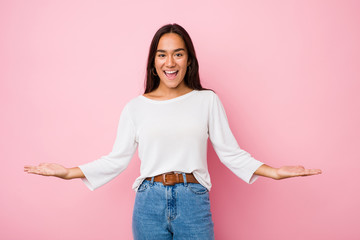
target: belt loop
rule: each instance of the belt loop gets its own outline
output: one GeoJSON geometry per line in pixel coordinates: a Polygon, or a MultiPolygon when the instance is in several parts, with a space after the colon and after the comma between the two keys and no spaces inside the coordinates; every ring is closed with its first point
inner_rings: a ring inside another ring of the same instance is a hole
{"type": "Polygon", "coordinates": [[[185,187],[187,187],[187,183],[186,174],[184,173],[182,173],[184,184],[185,187]]]}
{"type": "Polygon", "coordinates": [[[154,183],[154,175],[151,179],[151,183],[150,183],[152,187],[154,183]]]}

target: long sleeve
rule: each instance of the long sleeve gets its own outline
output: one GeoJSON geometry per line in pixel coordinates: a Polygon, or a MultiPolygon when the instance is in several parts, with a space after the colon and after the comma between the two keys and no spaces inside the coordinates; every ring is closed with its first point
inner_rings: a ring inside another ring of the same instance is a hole
{"type": "Polygon", "coordinates": [[[247,152],[241,149],[232,133],[228,123],[228,120],[223,106],[218,96],[214,93],[210,108],[209,125],[209,137],[214,149],[218,156],[221,162],[233,172],[233,173],[246,182],[250,184],[256,180],[258,176],[253,174],[257,168],[261,166],[263,163],[255,159],[247,152]]]}
{"type": "Polygon", "coordinates": [[[136,131],[133,123],[128,111],[128,106],[126,105],[123,110],[121,114],[118,126],[116,139],[111,152],[107,156],[103,156],[99,159],[86,164],[80,165],[79,167],[83,172],[86,177],[82,179],[85,184],[90,190],[94,190],[99,187],[107,183],[113,179],[121,173],[127,167],[135,152],[137,147],[136,136],[136,131]]]}

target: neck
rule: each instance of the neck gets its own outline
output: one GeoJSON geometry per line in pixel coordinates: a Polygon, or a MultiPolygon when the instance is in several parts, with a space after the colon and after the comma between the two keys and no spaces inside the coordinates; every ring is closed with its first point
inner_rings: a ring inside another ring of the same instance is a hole
{"type": "Polygon", "coordinates": [[[187,93],[192,91],[194,89],[192,89],[188,87],[184,84],[181,84],[175,88],[169,88],[161,84],[160,84],[158,88],[152,92],[154,93],[154,94],[165,97],[169,97],[170,98],[179,96],[187,93]]]}

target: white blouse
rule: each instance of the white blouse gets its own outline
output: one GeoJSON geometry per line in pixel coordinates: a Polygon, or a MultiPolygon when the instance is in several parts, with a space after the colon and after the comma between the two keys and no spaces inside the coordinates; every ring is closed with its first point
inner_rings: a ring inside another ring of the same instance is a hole
{"type": "Polygon", "coordinates": [[[248,153],[240,148],[230,129],[225,111],[221,102],[217,95],[212,90],[194,90],[186,94],[169,100],[153,100],[140,95],[129,101],[123,109],[120,118],[115,142],[111,152],[97,160],[79,166],[85,176],[82,180],[91,191],[110,181],[120,174],[127,167],[137,148],[139,157],[141,161],[140,176],[134,181],[133,188],[135,192],[145,178],[154,176],[164,173],[176,171],[194,174],[195,178],[210,191],[211,183],[207,163],[207,139],[209,138],[220,160],[224,164],[235,174],[247,183],[253,183],[257,177],[254,173],[263,163],[255,159],[248,153]]]}

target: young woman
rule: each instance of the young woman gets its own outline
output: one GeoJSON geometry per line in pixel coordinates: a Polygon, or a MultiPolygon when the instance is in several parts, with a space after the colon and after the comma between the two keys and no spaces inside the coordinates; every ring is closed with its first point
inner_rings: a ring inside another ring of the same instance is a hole
{"type": "Polygon", "coordinates": [[[301,166],[286,166],[279,168],[274,168],[252,158],[250,154],[240,149],[230,129],[222,103],[215,93],[201,86],[198,69],[198,63],[190,36],[182,27],[176,24],[162,26],[154,35],[150,48],[148,59],[145,93],[133,99],[126,104],[121,114],[115,143],[110,154],[92,162],[72,168],[66,168],[58,164],[44,163],[37,166],[25,166],[24,170],[29,173],[57,177],[65,179],[81,178],[88,187],[93,190],[112,180],[126,168],[137,148],[141,162],[140,176],[136,179],[133,185],[136,195],[133,216],[133,231],[134,239],[214,239],[213,224],[210,210],[209,193],[211,186],[206,157],[207,151],[207,139],[209,138],[220,160],[239,177],[248,183],[254,182],[258,176],[280,179],[292,177],[320,174],[320,169],[305,169],[301,166]]]}

